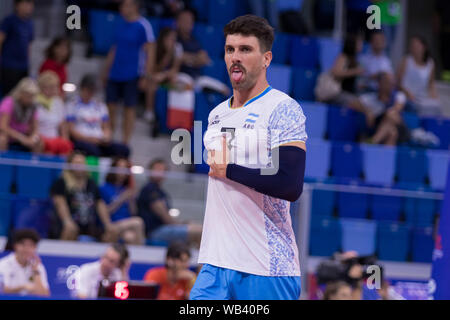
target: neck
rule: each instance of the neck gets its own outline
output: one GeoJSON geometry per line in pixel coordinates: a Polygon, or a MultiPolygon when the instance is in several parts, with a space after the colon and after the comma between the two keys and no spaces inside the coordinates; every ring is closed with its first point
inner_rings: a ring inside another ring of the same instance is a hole
{"type": "Polygon", "coordinates": [[[20,259],[18,255],[16,253],[15,255],[16,261],[23,267],[25,267],[27,264],[25,260],[20,259]]]}
{"type": "Polygon", "coordinates": [[[242,106],[249,100],[259,94],[267,88],[269,84],[268,83],[266,78],[264,77],[262,80],[257,82],[252,88],[245,90],[233,89],[233,102],[232,107],[238,107],[242,106]]]}
{"type": "Polygon", "coordinates": [[[139,17],[139,13],[136,13],[132,14],[128,15],[130,16],[124,17],[126,21],[132,22],[137,20],[139,17]]]}

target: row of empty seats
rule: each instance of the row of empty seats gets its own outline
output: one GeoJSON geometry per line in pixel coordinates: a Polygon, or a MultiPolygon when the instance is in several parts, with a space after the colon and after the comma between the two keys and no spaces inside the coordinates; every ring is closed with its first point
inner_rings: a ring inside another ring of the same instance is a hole
{"type": "Polygon", "coordinates": [[[450,156],[450,152],[443,150],[428,150],[403,146],[397,147],[378,145],[325,141],[321,139],[311,139],[307,141],[308,154],[305,175],[308,180],[325,180],[331,177],[361,180],[368,184],[383,186],[392,186],[398,183],[405,183],[422,184],[430,187],[435,190],[443,190],[446,182],[450,156]]]}
{"type": "Polygon", "coordinates": [[[433,233],[433,228],[429,227],[413,227],[407,224],[395,222],[381,222],[357,219],[338,218],[316,216],[311,219],[310,245],[309,248],[311,256],[330,256],[339,251],[355,251],[362,256],[376,254],[379,260],[402,261],[408,261],[426,263],[430,263],[432,259],[432,254],[434,246],[433,233]]]}

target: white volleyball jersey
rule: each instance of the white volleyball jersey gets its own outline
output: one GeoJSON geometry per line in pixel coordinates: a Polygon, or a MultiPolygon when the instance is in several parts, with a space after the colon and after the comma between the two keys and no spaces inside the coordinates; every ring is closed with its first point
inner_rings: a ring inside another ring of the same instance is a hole
{"type": "MultiPolygon", "coordinates": [[[[198,263],[207,264],[262,276],[300,276],[298,250],[292,226],[290,212],[290,202],[263,194],[234,181],[210,177],[208,182],[207,201],[198,263]]],[[[301,141],[306,142],[305,117],[299,104],[286,94],[269,86],[262,93],[248,101],[241,108],[231,108],[231,99],[224,101],[211,111],[208,120],[208,128],[204,137],[205,148],[211,150],[221,150],[222,131],[229,131],[226,135],[230,156],[230,162],[250,168],[273,168],[276,159],[271,150],[288,142],[301,141]]],[[[274,186],[274,188],[283,188],[283,186],[274,186]]]]}

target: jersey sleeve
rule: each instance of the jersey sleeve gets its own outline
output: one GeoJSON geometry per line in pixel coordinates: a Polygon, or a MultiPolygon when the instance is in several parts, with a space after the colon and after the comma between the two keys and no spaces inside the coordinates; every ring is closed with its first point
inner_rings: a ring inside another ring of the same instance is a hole
{"type": "Polygon", "coordinates": [[[269,119],[268,129],[270,145],[271,149],[273,149],[289,142],[297,142],[299,141],[306,142],[307,138],[306,128],[305,126],[306,118],[300,105],[294,99],[287,99],[278,104],[278,105],[272,112],[269,119]]]}

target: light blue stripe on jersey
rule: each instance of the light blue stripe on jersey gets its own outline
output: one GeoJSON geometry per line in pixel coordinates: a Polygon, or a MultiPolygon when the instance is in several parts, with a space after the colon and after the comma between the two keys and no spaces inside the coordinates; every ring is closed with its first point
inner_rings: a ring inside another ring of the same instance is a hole
{"type": "MultiPolygon", "coordinates": [[[[265,90],[256,96],[247,101],[242,107],[244,107],[248,105],[258,99],[262,97],[269,92],[272,88],[271,86],[268,86],[265,90]]],[[[228,102],[229,107],[231,108],[231,100],[234,98],[232,97],[231,97],[228,102]]],[[[252,114],[255,116],[258,116],[254,114],[252,114]]]]}

